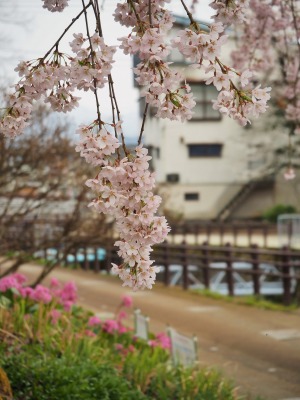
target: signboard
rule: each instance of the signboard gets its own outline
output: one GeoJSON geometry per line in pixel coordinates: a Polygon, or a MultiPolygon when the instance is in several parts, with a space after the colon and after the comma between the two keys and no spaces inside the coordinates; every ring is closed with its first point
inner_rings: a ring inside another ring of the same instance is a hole
{"type": "Polygon", "coordinates": [[[179,334],[173,327],[168,329],[171,341],[171,348],[173,361],[175,365],[180,364],[186,366],[191,366],[198,360],[197,351],[197,337],[190,338],[186,336],[179,334]]]}
{"type": "Polygon", "coordinates": [[[143,315],[142,315],[140,310],[135,310],[135,336],[145,340],[147,341],[149,337],[149,318],[143,315]]]}

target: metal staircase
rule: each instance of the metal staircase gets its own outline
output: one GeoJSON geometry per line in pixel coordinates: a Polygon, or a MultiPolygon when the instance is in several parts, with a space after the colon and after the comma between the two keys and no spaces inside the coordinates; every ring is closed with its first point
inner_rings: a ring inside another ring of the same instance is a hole
{"type": "Polygon", "coordinates": [[[225,221],[231,216],[234,211],[249,195],[253,190],[259,187],[268,183],[274,182],[274,175],[270,176],[267,176],[263,178],[250,181],[245,184],[228,203],[225,204],[218,213],[216,217],[216,221],[225,221]]]}

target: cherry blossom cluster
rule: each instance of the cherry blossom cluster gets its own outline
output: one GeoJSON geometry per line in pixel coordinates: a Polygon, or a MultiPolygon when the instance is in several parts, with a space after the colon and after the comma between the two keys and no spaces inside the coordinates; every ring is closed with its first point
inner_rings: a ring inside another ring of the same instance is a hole
{"type": "Polygon", "coordinates": [[[44,8],[52,12],[62,12],[68,5],[69,0],[41,0],[44,2],[43,7],[44,8]]]}
{"type": "Polygon", "coordinates": [[[21,61],[15,70],[18,72],[21,79],[15,86],[15,93],[9,97],[8,102],[9,105],[2,120],[0,120],[0,130],[7,136],[12,138],[22,133],[26,125],[31,113],[33,100],[37,100],[44,96],[46,103],[50,103],[53,110],[63,112],[67,112],[78,106],[79,97],[77,97],[72,93],[77,89],[87,91],[96,88],[102,88],[107,81],[107,76],[111,71],[113,60],[113,56],[116,50],[115,46],[107,46],[104,42],[103,38],[96,33],[89,39],[80,34],[74,34],[74,39],[70,44],[72,50],[76,56],[72,57],[55,50],[50,58],[46,61],[44,58],[27,62],[21,61]]]}
{"type": "Polygon", "coordinates": [[[202,65],[203,61],[205,60],[210,62],[214,62],[216,58],[220,55],[221,50],[221,46],[225,43],[227,39],[227,35],[221,35],[224,30],[224,25],[220,22],[211,24],[209,32],[200,29],[189,29],[181,30],[178,36],[172,41],[173,47],[177,47],[180,52],[192,62],[197,64],[202,65]]]}
{"type": "Polygon", "coordinates": [[[177,71],[170,68],[169,63],[165,61],[170,52],[171,48],[166,42],[167,33],[172,26],[174,20],[170,13],[163,8],[164,2],[159,0],[151,2],[151,13],[149,16],[149,2],[144,0],[140,0],[137,2],[118,3],[115,13],[115,20],[124,25],[134,27],[131,33],[126,37],[120,38],[121,43],[120,47],[126,54],[137,55],[141,61],[134,70],[137,82],[143,87],[142,96],[144,96],[147,103],[157,110],[156,116],[162,118],[168,118],[172,120],[186,120],[192,117],[191,109],[196,105],[192,93],[188,93],[188,86],[177,84],[183,80],[183,76],[177,71]]]}
{"type": "Polygon", "coordinates": [[[129,0],[126,2],[117,4],[114,14],[113,14],[115,21],[119,22],[122,25],[129,27],[136,27],[139,25],[140,30],[144,31],[151,25],[159,27],[164,31],[168,31],[172,27],[174,20],[171,14],[168,10],[164,9],[165,4],[170,2],[172,0],[151,0],[151,18],[149,18],[149,4],[148,0],[129,0]]]}
{"type": "Polygon", "coordinates": [[[81,136],[80,141],[76,147],[75,150],[80,153],[80,156],[84,158],[86,162],[94,166],[103,166],[107,165],[108,161],[106,157],[110,156],[115,153],[115,150],[119,148],[120,144],[117,138],[112,135],[105,129],[100,129],[96,134],[92,129],[94,125],[93,124],[90,126],[83,126],[79,128],[79,132],[81,136]]]}
{"type": "Polygon", "coordinates": [[[121,159],[114,156],[115,151],[119,146],[118,140],[104,128],[100,130],[95,134],[92,126],[83,126],[79,131],[81,138],[76,149],[87,162],[100,167],[100,171],[94,179],[90,179],[86,183],[97,196],[89,205],[98,212],[114,216],[116,220],[116,225],[121,239],[114,244],[119,247],[118,255],[123,258],[123,262],[120,266],[113,264],[113,271],[123,280],[125,285],[135,289],[151,288],[159,268],[152,266],[153,262],[150,258],[151,246],[164,241],[169,230],[165,217],[154,216],[161,202],[161,197],[153,194],[153,190],[155,182],[153,173],[149,172],[149,161],[151,157],[147,155],[148,151],[141,145],[135,148],[135,153],[121,159]]]}
{"type": "Polygon", "coordinates": [[[247,19],[239,28],[240,32],[239,49],[233,52],[233,57],[236,68],[244,68],[250,65],[252,70],[259,72],[264,71],[273,76],[274,80],[281,79],[283,84],[280,85],[279,96],[284,100],[279,103],[285,104],[286,114],[286,118],[290,121],[294,121],[296,132],[300,131],[300,99],[299,95],[300,91],[299,52],[298,44],[300,33],[300,8],[299,3],[293,1],[287,2],[283,5],[279,0],[274,1],[268,0],[261,1],[255,0],[250,0],[250,5],[247,11],[247,19]],[[281,71],[274,71],[274,65],[281,65],[281,71]],[[282,61],[276,63],[276,59],[282,61]]]}
{"type": "Polygon", "coordinates": [[[249,0],[214,0],[210,3],[210,7],[217,11],[214,17],[215,21],[219,21],[226,25],[230,25],[233,23],[243,23],[246,19],[246,14],[249,7],[249,0]]]}
{"type": "MultiPolygon", "coordinates": [[[[270,88],[261,89],[260,87],[252,88],[250,82],[252,75],[251,71],[245,70],[241,73],[227,66],[219,59],[221,48],[228,38],[224,33],[225,26],[222,21],[215,22],[208,27],[207,31],[200,28],[198,24],[192,19],[190,28],[180,31],[178,35],[172,42],[173,47],[175,47],[187,58],[193,63],[193,68],[204,68],[205,72],[208,76],[205,80],[207,84],[213,84],[220,93],[217,99],[214,103],[214,108],[234,119],[243,126],[250,122],[250,118],[257,117],[262,113],[266,111],[267,106],[267,102],[270,98],[269,92],[270,88]]],[[[217,5],[224,2],[214,2],[217,5]]]]}
{"type": "Polygon", "coordinates": [[[239,90],[232,83],[227,91],[226,89],[221,90],[216,100],[213,101],[213,108],[220,111],[222,113],[231,117],[243,126],[250,122],[250,118],[259,116],[260,114],[265,112],[267,107],[267,102],[270,98],[270,87],[265,88],[261,88],[260,85],[252,90],[243,89],[239,90]]]}
{"type": "MultiPolygon", "coordinates": [[[[241,69],[249,67],[258,74],[265,73],[266,77],[274,83],[274,88],[277,106],[285,112],[285,117],[288,122],[289,130],[289,135],[300,134],[300,63],[299,59],[300,53],[299,41],[300,33],[300,6],[299,2],[293,0],[289,1],[273,0],[250,0],[249,5],[246,11],[246,18],[242,24],[237,25],[238,38],[239,45],[237,50],[232,53],[235,67],[241,69]]],[[[290,165],[285,173],[286,179],[292,179],[295,175],[290,165]]],[[[290,159],[290,151],[288,156],[290,159]]]]}

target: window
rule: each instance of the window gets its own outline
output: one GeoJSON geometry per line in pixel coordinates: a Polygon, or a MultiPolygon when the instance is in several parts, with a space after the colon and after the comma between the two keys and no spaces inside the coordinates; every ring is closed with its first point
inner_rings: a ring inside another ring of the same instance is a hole
{"type": "Polygon", "coordinates": [[[189,157],[221,157],[222,149],[222,144],[189,144],[188,147],[189,157]]]}
{"type": "Polygon", "coordinates": [[[217,121],[221,120],[221,115],[218,111],[213,109],[212,104],[212,100],[216,99],[218,95],[217,89],[212,85],[207,85],[201,82],[188,82],[190,86],[195,98],[196,104],[193,110],[194,113],[191,121],[217,121]]]}
{"type": "Polygon", "coordinates": [[[179,182],[179,174],[175,173],[170,173],[172,174],[167,174],[166,177],[167,182],[171,183],[175,183],[179,182]]]}
{"type": "Polygon", "coordinates": [[[199,199],[199,193],[185,193],[185,195],[184,196],[186,201],[198,201],[199,199]]]}

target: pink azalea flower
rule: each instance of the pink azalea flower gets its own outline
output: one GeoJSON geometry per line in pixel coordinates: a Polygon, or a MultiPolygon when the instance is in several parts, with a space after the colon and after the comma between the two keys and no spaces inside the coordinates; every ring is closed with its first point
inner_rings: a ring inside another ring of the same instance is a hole
{"type": "Polygon", "coordinates": [[[59,281],[55,278],[53,277],[52,279],[51,277],[50,286],[51,289],[60,287],[60,285],[59,281]]]}
{"type": "Polygon", "coordinates": [[[119,334],[122,334],[127,332],[127,328],[123,325],[119,324],[118,330],[119,334]]]}
{"type": "Polygon", "coordinates": [[[105,332],[112,333],[119,330],[119,326],[118,322],[114,320],[109,320],[109,319],[104,322],[103,329],[105,332]]]}
{"type": "Polygon", "coordinates": [[[118,320],[121,320],[126,318],[127,317],[127,313],[124,311],[120,311],[120,313],[118,315],[118,320]]]}
{"type": "Polygon", "coordinates": [[[77,297],[77,288],[74,282],[67,282],[62,289],[60,293],[60,297],[63,302],[68,301],[72,301],[73,303],[76,301],[77,297]]]}
{"type": "Polygon", "coordinates": [[[156,339],[160,344],[161,347],[165,349],[170,349],[171,347],[171,342],[169,336],[163,332],[156,334],[156,339]]]}
{"type": "Polygon", "coordinates": [[[91,326],[96,326],[101,324],[101,320],[96,316],[91,316],[93,317],[90,317],[88,322],[88,326],[93,327],[91,326]]]}
{"type": "Polygon", "coordinates": [[[58,310],[54,309],[50,311],[51,323],[54,325],[56,325],[61,315],[61,312],[58,310]]]}
{"type": "Polygon", "coordinates": [[[23,287],[19,289],[19,290],[21,297],[25,298],[27,297],[31,298],[32,294],[34,293],[34,289],[30,287],[23,287]]]}
{"type": "Polygon", "coordinates": [[[19,284],[22,285],[27,281],[27,278],[23,275],[19,273],[16,273],[12,275],[14,276],[14,277],[19,284]]]}
{"type": "Polygon", "coordinates": [[[122,297],[122,304],[125,308],[126,307],[130,308],[132,306],[133,302],[132,297],[128,295],[126,295],[122,297]]]}
{"type": "Polygon", "coordinates": [[[30,298],[38,302],[40,302],[40,301],[46,304],[50,303],[52,299],[52,296],[49,289],[41,285],[38,285],[29,295],[30,298]]]}
{"type": "Polygon", "coordinates": [[[85,330],[85,332],[86,336],[91,337],[95,337],[96,335],[93,331],[89,330],[85,330]]]}
{"type": "Polygon", "coordinates": [[[66,301],[63,303],[63,307],[65,311],[70,311],[72,306],[74,303],[71,301],[66,301]]]}
{"type": "Polygon", "coordinates": [[[0,292],[4,292],[8,290],[9,289],[14,288],[18,290],[20,290],[22,286],[22,285],[26,280],[25,276],[17,273],[16,274],[12,274],[5,277],[0,280],[0,292]]]}

